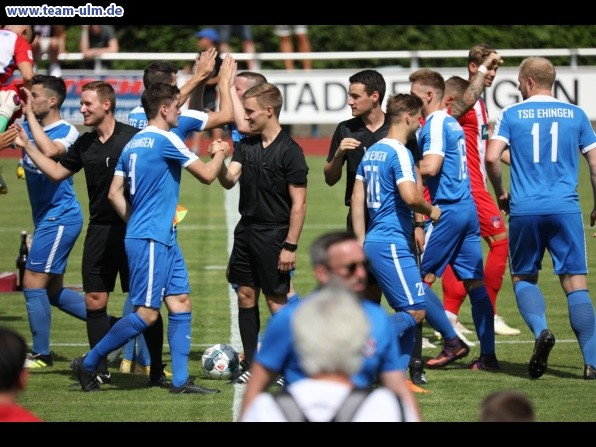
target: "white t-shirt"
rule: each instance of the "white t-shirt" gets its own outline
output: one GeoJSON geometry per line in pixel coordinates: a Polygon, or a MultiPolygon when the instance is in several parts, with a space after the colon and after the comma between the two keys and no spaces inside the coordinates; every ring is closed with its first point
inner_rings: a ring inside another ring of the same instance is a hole
{"type": "MultiPolygon", "coordinates": [[[[289,385],[287,389],[310,422],[327,422],[333,419],[340,407],[351,391],[351,387],[340,383],[306,378],[289,385]]],[[[388,389],[378,388],[371,392],[362,403],[352,419],[353,422],[400,422],[404,419],[396,395],[388,389]]],[[[283,412],[270,393],[260,393],[246,410],[240,422],[288,422],[283,412]]],[[[405,421],[410,422],[420,422],[414,410],[404,403],[405,421]]]]}

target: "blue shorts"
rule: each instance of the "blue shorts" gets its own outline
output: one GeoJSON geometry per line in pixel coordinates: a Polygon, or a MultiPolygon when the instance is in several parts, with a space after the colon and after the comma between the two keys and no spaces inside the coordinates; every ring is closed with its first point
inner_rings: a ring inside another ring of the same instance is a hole
{"type": "Polygon", "coordinates": [[[429,273],[440,277],[449,263],[452,267],[455,275],[459,280],[478,279],[483,279],[484,275],[482,250],[479,223],[476,207],[473,201],[465,204],[447,204],[439,205],[442,212],[439,224],[427,225],[426,230],[424,251],[421,260],[421,269],[422,277],[429,273]]]}
{"type": "Polygon", "coordinates": [[[168,246],[150,239],[125,239],[126,252],[129,262],[130,279],[129,296],[133,305],[160,309],[164,298],[171,295],[190,294],[188,274],[183,256],[177,244],[168,246]]]}
{"type": "Polygon", "coordinates": [[[395,311],[418,310],[426,310],[426,302],[423,284],[416,260],[410,249],[407,241],[399,243],[364,241],[364,251],[369,261],[372,272],[375,276],[389,304],[395,311]]]}
{"type": "Polygon", "coordinates": [[[64,225],[58,225],[52,222],[42,221],[36,228],[34,232],[31,247],[29,251],[26,267],[29,271],[60,275],[65,272],[69,255],[82,229],[83,222],[64,225]]]}
{"type": "Polygon", "coordinates": [[[510,272],[515,275],[529,275],[536,276],[542,267],[542,261],[546,248],[550,252],[553,263],[554,273],[558,275],[565,274],[575,275],[587,274],[586,254],[586,243],[581,212],[570,214],[534,215],[510,216],[509,222],[510,272]]]}

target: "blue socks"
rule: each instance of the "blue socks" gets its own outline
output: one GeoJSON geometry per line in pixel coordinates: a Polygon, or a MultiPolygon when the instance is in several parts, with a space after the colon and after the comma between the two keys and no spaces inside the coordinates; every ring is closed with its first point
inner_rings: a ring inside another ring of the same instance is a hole
{"type": "Polygon", "coordinates": [[[413,316],[404,311],[398,311],[390,317],[395,328],[395,332],[398,337],[398,342],[400,349],[400,367],[403,371],[407,370],[415,342],[417,323],[413,316]]]}
{"type": "Polygon", "coordinates": [[[51,318],[51,309],[46,289],[31,289],[27,288],[23,290],[26,302],[30,330],[32,334],[33,342],[32,351],[37,354],[50,355],[50,350],[49,346],[50,340],[51,318]]]}
{"type": "Polygon", "coordinates": [[[486,289],[483,285],[472,290],[468,290],[468,294],[470,298],[471,308],[473,320],[476,328],[476,332],[480,342],[481,348],[481,354],[495,354],[494,312],[493,307],[486,289]]]}
{"type": "Polygon", "coordinates": [[[177,387],[182,386],[188,378],[188,361],[191,345],[191,312],[175,313],[170,313],[168,317],[168,337],[171,353],[173,378],[172,379],[172,386],[177,387]]]}
{"type": "Polygon", "coordinates": [[[88,371],[95,371],[101,360],[106,357],[109,353],[122,346],[128,341],[145,331],[149,326],[134,312],[122,318],[118,321],[92,350],[87,353],[82,366],[88,371]]]}
{"type": "Polygon", "coordinates": [[[522,317],[530,329],[534,334],[534,338],[537,339],[542,331],[547,328],[546,314],[545,316],[546,306],[545,301],[541,291],[536,284],[526,281],[518,281],[514,286],[514,290],[518,308],[522,317]]]}
{"type": "Polygon", "coordinates": [[[453,327],[446,316],[444,306],[432,289],[425,284],[424,288],[426,296],[426,319],[432,327],[440,333],[444,340],[450,340],[457,337],[457,335],[453,327]]]}
{"type": "Polygon", "coordinates": [[[585,364],[589,365],[596,366],[596,326],[594,309],[587,290],[577,290],[567,294],[570,322],[573,330],[578,340],[585,364]]]}
{"type": "MultiPolygon", "coordinates": [[[[149,351],[146,344],[144,335],[140,335],[139,337],[130,341],[124,346],[123,355],[123,359],[131,361],[136,361],[137,364],[147,367],[151,365],[151,361],[149,351]]],[[[134,311],[134,307],[132,303],[129,294],[124,303],[122,315],[125,316],[134,311]]]]}
{"type": "Polygon", "coordinates": [[[63,289],[54,296],[49,298],[50,305],[57,307],[64,312],[85,322],[87,315],[84,296],[70,289],[62,288],[63,289]]]}

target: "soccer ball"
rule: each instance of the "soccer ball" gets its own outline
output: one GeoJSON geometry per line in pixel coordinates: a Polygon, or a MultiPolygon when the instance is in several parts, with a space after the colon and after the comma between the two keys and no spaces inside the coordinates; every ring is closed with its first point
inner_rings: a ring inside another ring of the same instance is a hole
{"type": "Polygon", "coordinates": [[[206,349],[202,356],[202,365],[204,370],[209,377],[216,379],[230,379],[234,373],[236,373],[239,367],[239,357],[237,352],[232,346],[225,344],[216,344],[206,349]]]}

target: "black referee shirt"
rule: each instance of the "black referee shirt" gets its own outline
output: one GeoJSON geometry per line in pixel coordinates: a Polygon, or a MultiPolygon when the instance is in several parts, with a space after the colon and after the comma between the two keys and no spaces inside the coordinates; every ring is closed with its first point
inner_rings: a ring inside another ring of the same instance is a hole
{"type": "MultiPolygon", "coordinates": [[[[350,202],[358,166],[366,151],[374,144],[387,136],[390,125],[389,120],[385,114],[385,120],[382,126],[373,133],[366,126],[361,117],[355,117],[349,120],[344,121],[338,124],[331,141],[327,162],[331,162],[343,138],[353,138],[360,141],[361,145],[354,150],[345,151],[342,164],[347,164],[346,190],[345,197],[345,205],[350,207],[350,202]]],[[[407,141],[406,145],[413,155],[415,161],[422,159],[416,139],[415,137],[407,141]]]]}
{"type": "Polygon", "coordinates": [[[113,178],[116,165],[123,148],[139,129],[117,121],[114,130],[110,138],[104,144],[100,141],[96,131],[87,132],[79,137],[60,161],[65,168],[73,172],[78,172],[84,168],[89,200],[89,224],[109,224],[116,223],[124,225],[108,199],[108,193],[113,178]]]}

